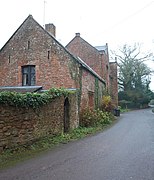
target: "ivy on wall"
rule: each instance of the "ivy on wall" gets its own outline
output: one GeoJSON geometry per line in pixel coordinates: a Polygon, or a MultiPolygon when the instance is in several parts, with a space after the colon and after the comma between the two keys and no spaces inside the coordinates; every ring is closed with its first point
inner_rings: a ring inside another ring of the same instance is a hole
{"type": "Polygon", "coordinates": [[[48,91],[43,93],[25,93],[25,94],[14,92],[6,92],[8,91],[2,92],[0,94],[0,105],[6,105],[18,107],[27,108],[31,107],[31,108],[35,109],[50,102],[53,99],[57,97],[64,96],[64,97],[68,97],[69,93],[75,93],[71,91],[63,88],[52,88],[48,91]]]}
{"type": "Polygon", "coordinates": [[[98,78],[95,78],[95,109],[97,109],[99,104],[99,85],[98,78]]]}

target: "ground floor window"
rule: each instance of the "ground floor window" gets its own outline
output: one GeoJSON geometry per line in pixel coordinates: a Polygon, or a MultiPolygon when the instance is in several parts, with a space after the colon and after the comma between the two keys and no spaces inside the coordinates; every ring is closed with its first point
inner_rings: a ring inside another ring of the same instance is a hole
{"type": "Polygon", "coordinates": [[[22,66],[22,85],[25,86],[34,86],[35,84],[35,78],[36,80],[35,75],[35,66],[33,65],[28,65],[26,66],[22,66]]]}

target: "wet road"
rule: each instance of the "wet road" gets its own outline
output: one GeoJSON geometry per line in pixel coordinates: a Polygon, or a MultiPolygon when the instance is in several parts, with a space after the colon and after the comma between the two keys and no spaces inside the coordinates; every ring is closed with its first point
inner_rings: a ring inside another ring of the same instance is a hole
{"type": "Polygon", "coordinates": [[[118,122],[113,126],[109,129],[105,131],[94,136],[88,137],[82,140],[59,146],[59,147],[49,152],[34,159],[29,160],[14,167],[6,170],[0,171],[0,180],[131,180],[154,180],[154,115],[150,109],[134,111],[122,114],[118,122]]]}

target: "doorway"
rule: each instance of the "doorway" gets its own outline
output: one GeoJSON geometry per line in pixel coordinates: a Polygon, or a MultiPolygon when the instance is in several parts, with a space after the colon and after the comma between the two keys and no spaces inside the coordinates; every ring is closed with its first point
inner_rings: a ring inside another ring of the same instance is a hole
{"type": "Polygon", "coordinates": [[[70,117],[69,112],[70,106],[68,98],[66,98],[64,104],[64,133],[67,133],[69,131],[70,125],[70,117]]]}

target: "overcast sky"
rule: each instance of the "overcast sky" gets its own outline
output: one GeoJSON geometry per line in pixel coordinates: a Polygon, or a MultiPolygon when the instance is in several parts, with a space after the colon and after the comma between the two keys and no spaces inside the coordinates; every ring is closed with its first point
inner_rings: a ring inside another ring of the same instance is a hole
{"type": "MultiPolygon", "coordinates": [[[[133,44],[134,42],[138,42],[143,43],[143,47],[145,51],[151,50],[150,51],[154,52],[154,1],[150,0],[46,0],[45,7],[45,14],[44,11],[44,0],[0,0],[0,21],[1,25],[0,32],[1,37],[0,40],[0,49],[15,31],[27,17],[30,13],[38,23],[43,26],[44,22],[47,23],[53,23],[56,27],[56,34],[57,40],[61,42],[64,46],[74,37],[76,32],[80,32],[82,38],[83,38],[87,41],[94,46],[97,45],[103,45],[108,42],[109,49],[115,49],[119,46],[121,46],[126,43],[129,44],[133,44]]],[[[152,69],[154,69],[154,63],[149,63],[152,69]]],[[[152,87],[154,91],[154,84],[152,87]]],[[[152,83],[154,83],[154,79],[152,83]]]]}

